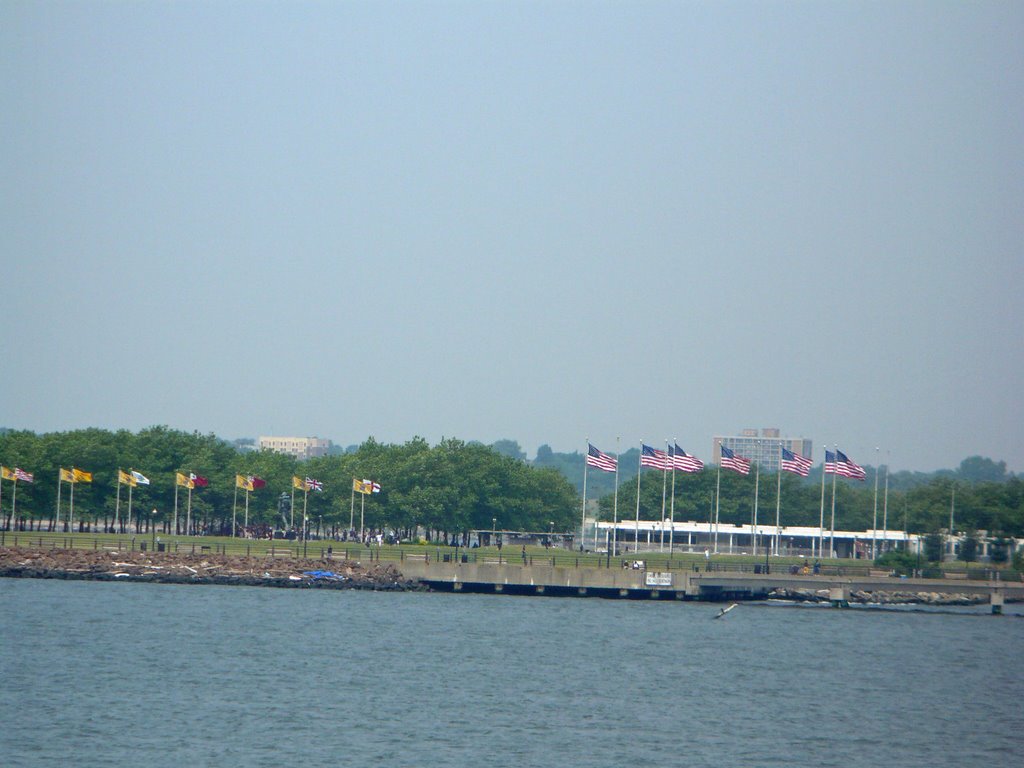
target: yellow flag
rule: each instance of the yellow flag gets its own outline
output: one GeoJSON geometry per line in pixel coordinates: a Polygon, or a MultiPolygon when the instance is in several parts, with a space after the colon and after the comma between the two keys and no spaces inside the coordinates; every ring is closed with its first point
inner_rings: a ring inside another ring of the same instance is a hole
{"type": "Polygon", "coordinates": [[[254,486],[251,477],[248,476],[236,475],[236,487],[249,491],[254,491],[254,486]]]}
{"type": "Polygon", "coordinates": [[[86,482],[91,483],[93,479],[92,473],[83,471],[78,469],[72,469],[73,479],[74,482],[86,482]]]}
{"type": "Polygon", "coordinates": [[[365,481],[361,481],[357,479],[353,479],[353,490],[358,493],[365,494],[372,494],[372,483],[365,481]]]}
{"type": "Polygon", "coordinates": [[[308,490],[305,481],[301,478],[293,475],[292,483],[294,488],[305,491],[308,490]]]}
{"type": "Polygon", "coordinates": [[[73,473],[69,470],[64,469],[60,467],[59,473],[59,477],[60,481],[64,482],[73,483],[74,479],[73,473]]]}
{"type": "Polygon", "coordinates": [[[9,480],[14,481],[16,478],[14,471],[4,466],[0,466],[0,477],[5,480],[9,480]]]}
{"type": "Polygon", "coordinates": [[[179,486],[191,489],[195,487],[194,481],[190,477],[185,475],[181,473],[176,473],[176,484],[179,486]]]}
{"type": "Polygon", "coordinates": [[[129,473],[127,473],[119,469],[118,472],[118,480],[119,484],[125,484],[133,487],[137,487],[137,483],[134,477],[129,473]]]}

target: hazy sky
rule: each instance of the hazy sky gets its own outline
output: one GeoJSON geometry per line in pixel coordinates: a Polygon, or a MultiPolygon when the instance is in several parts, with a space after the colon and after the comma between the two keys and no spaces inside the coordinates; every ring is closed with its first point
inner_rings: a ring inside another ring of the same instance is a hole
{"type": "Polygon", "coordinates": [[[155,424],[225,436],[318,435],[339,442],[516,438],[531,455],[542,442],[559,451],[583,450],[586,437],[608,452],[675,437],[686,450],[708,459],[713,436],[765,425],[814,440],[816,463],[826,442],[864,464],[889,454],[893,469],[937,469],[981,453],[1024,472],[1024,308],[1024,4],[1017,2],[323,2],[5,2],[0,9],[0,424],[42,432],[90,426],[136,429],[155,424]]]}

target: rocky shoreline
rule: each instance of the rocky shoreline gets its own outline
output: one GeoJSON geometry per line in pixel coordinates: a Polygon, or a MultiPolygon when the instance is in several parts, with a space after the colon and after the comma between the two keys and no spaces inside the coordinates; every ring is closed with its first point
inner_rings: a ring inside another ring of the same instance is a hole
{"type": "Polygon", "coordinates": [[[15,547],[0,547],[0,577],[189,584],[235,585],[287,588],[356,589],[380,591],[421,591],[426,589],[420,582],[407,579],[392,564],[340,562],[327,560],[194,554],[52,549],[38,550],[15,547]]]}
{"type": "MultiPolygon", "coordinates": [[[[918,604],[940,606],[967,606],[989,604],[988,595],[956,593],[945,593],[918,591],[880,590],[871,592],[855,591],[850,593],[849,602],[860,604],[893,605],[918,604]]],[[[829,590],[798,590],[780,589],[769,592],[769,599],[802,602],[828,603],[830,599],[829,590]]],[[[1007,598],[1006,602],[1013,602],[1012,598],[1007,598]]]]}

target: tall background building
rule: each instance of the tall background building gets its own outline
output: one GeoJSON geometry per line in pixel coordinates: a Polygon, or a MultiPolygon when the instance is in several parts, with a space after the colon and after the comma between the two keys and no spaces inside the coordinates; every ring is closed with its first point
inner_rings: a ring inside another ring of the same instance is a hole
{"type": "Polygon", "coordinates": [[[754,462],[767,472],[777,472],[780,468],[781,450],[782,446],[791,452],[813,459],[812,441],[806,438],[781,437],[779,428],[764,428],[759,431],[755,429],[743,429],[739,435],[727,436],[715,436],[713,440],[712,461],[717,464],[721,462],[720,444],[738,454],[754,462]]]}
{"type": "Polygon", "coordinates": [[[332,444],[330,440],[316,437],[293,437],[259,436],[258,441],[258,446],[261,451],[265,449],[280,453],[290,455],[301,460],[328,455],[332,444]]]}

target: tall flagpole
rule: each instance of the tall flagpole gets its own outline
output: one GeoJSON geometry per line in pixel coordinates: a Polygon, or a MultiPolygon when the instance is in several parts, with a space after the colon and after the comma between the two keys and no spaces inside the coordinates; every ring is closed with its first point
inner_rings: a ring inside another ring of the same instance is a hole
{"type": "Polygon", "coordinates": [[[361,507],[360,530],[360,541],[362,544],[364,537],[364,530],[365,508],[365,500],[366,494],[361,492],[361,507]]]}
{"type": "Polygon", "coordinates": [[[350,515],[350,523],[349,532],[354,532],[354,505],[355,483],[356,481],[354,477],[353,479],[351,496],[350,515]]]}
{"type": "Polygon", "coordinates": [[[613,526],[612,543],[613,541],[612,551],[616,556],[618,555],[617,546],[617,524],[618,520],[617,513],[617,496],[619,473],[618,469],[620,457],[620,437],[616,437],[616,457],[615,486],[613,500],[613,526]]]}
{"type": "Polygon", "coordinates": [[[719,515],[720,505],[720,497],[721,455],[719,460],[716,484],[715,511],[714,518],[714,553],[718,554],[719,515]]]}
{"type": "Polygon", "coordinates": [[[17,527],[16,502],[17,480],[17,475],[12,482],[13,486],[12,499],[12,525],[17,527]]]}
{"type": "Polygon", "coordinates": [[[62,474],[63,470],[61,466],[58,473],[58,489],[57,500],[56,523],[56,530],[59,531],[60,525],[61,500],[62,474]]]}
{"type": "Polygon", "coordinates": [[[676,438],[673,438],[673,450],[671,498],[670,505],[670,558],[674,551],[674,501],[675,495],[676,469],[674,461],[675,453],[676,438]]]}
{"type": "Polygon", "coordinates": [[[120,534],[119,508],[120,504],[121,473],[120,468],[118,468],[118,479],[115,512],[115,534],[120,534]]]}
{"type": "Polygon", "coordinates": [[[69,533],[74,533],[73,528],[73,514],[74,510],[73,506],[74,498],[74,468],[72,465],[72,480],[70,494],[69,517],[69,533]]]}
{"type": "Polygon", "coordinates": [[[638,476],[636,499],[636,511],[635,534],[634,551],[638,553],[639,547],[639,523],[640,501],[640,482],[642,473],[643,439],[641,441],[641,449],[638,464],[638,476]]]}
{"type": "Polygon", "coordinates": [[[303,499],[304,503],[303,506],[303,515],[304,525],[306,524],[307,516],[308,487],[304,481],[304,483],[304,495],[303,499]]]}
{"type": "MultiPolygon", "coordinates": [[[[664,547],[664,525],[666,505],[667,474],[668,468],[666,465],[663,469],[663,493],[661,513],[661,534],[659,542],[659,551],[663,551],[664,547]]],[[[668,439],[666,439],[666,456],[668,456],[668,439]]]]}
{"type": "MultiPolygon", "coordinates": [[[[131,531],[132,515],[132,496],[134,484],[129,483],[129,489],[128,512],[128,528],[129,532],[131,531]]],[[[130,468],[130,472],[132,471],[130,468]]]]}
{"type": "Polygon", "coordinates": [[[178,535],[178,490],[179,484],[176,475],[181,473],[176,473],[175,482],[174,502],[173,525],[174,534],[178,535]]]}
{"type": "Polygon", "coordinates": [[[781,534],[780,519],[781,495],[781,479],[782,475],[781,460],[781,450],[780,452],[780,467],[778,471],[777,484],[776,527],[774,554],[778,557],[780,554],[780,538],[781,534]]]}
{"type": "Polygon", "coordinates": [[[876,560],[878,556],[877,549],[877,512],[879,469],[878,463],[879,451],[879,447],[876,445],[875,477],[874,488],[873,513],[872,538],[872,545],[871,556],[872,560],[876,560]]]}
{"type": "Polygon", "coordinates": [[[818,551],[818,558],[823,557],[824,519],[825,481],[827,461],[827,444],[824,449],[825,451],[825,458],[823,462],[820,517],[819,526],[818,551]]]}
{"type": "Polygon", "coordinates": [[[883,552],[888,550],[887,541],[887,508],[888,486],[889,464],[889,452],[887,448],[887,460],[884,486],[883,509],[883,542],[882,544],[883,552]]]}
{"type": "Polygon", "coordinates": [[[589,441],[589,437],[586,438],[587,446],[587,455],[585,456],[584,467],[583,490],[583,496],[581,518],[581,533],[580,535],[581,549],[585,538],[585,518],[587,494],[587,473],[589,452],[590,446],[589,441]]]}
{"type": "Polygon", "coordinates": [[[188,488],[187,506],[186,523],[186,535],[191,535],[191,507],[192,485],[194,482],[193,480],[188,488]]]}
{"type": "MultiPolygon", "coordinates": [[[[755,463],[755,496],[753,510],[752,543],[752,552],[753,556],[757,557],[757,533],[758,511],[759,489],[759,463],[755,463]]],[[[760,449],[758,453],[760,456],[760,449]]]]}
{"type": "Polygon", "coordinates": [[[236,528],[237,506],[238,477],[236,474],[236,482],[235,486],[234,495],[232,519],[232,531],[231,535],[233,539],[236,537],[236,528]]]}
{"type": "Polygon", "coordinates": [[[290,521],[290,528],[294,530],[294,496],[295,484],[293,480],[291,491],[290,521]]]}
{"type": "MultiPolygon", "coordinates": [[[[835,557],[834,541],[835,523],[835,505],[836,483],[836,475],[839,473],[834,471],[833,476],[831,510],[830,539],[830,547],[829,558],[835,557]]],[[[835,445],[836,453],[835,457],[836,469],[838,469],[838,445],[835,445]]]]}
{"type": "Polygon", "coordinates": [[[247,536],[248,530],[249,497],[250,494],[248,486],[245,489],[245,505],[244,514],[243,537],[247,536]]]}

